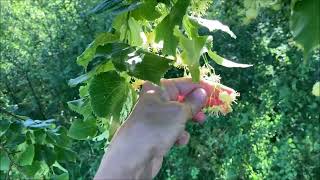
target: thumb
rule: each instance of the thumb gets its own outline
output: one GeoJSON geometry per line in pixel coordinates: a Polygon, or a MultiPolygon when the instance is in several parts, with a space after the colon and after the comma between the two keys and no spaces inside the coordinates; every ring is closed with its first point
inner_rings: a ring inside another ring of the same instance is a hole
{"type": "Polygon", "coordinates": [[[207,94],[205,90],[201,88],[197,88],[186,96],[184,100],[184,103],[191,108],[192,116],[192,117],[196,115],[205,105],[207,100],[207,94]]]}

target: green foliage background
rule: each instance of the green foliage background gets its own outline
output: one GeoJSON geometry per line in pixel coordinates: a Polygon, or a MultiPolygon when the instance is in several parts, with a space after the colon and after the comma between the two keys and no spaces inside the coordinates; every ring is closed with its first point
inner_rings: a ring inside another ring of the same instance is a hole
{"type": "MultiPolygon", "coordinates": [[[[255,65],[247,69],[228,69],[212,63],[216,73],[221,75],[223,83],[239,91],[241,95],[231,114],[225,117],[210,116],[203,125],[189,123],[187,127],[192,136],[188,146],[174,148],[165,159],[163,167],[156,179],[320,179],[320,126],[319,119],[320,99],[311,94],[313,84],[320,79],[320,61],[319,48],[312,52],[303,63],[304,54],[295,43],[290,32],[289,23],[291,6],[290,1],[278,1],[281,5],[280,9],[267,7],[262,4],[254,18],[243,12],[247,7],[243,1],[214,1],[204,16],[210,19],[218,19],[229,26],[238,38],[234,39],[220,32],[212,33],[214,40],[213,50],[231,60],[255,65]]],[[[101,14],[93,16],[85,16],[86,12],[100,1],[78,1],[58,0],[54,1],[1,1],[0,41],[1,45],[0,124],[0,159],[0,179],[34,178],[73,179],[85,179],[92,178],[99,164],[106,142],[105,136],[113,132],[106,132],[93,140],[72,140],[66,134],[72,122],[78,122],[81,128],[82,117],[69,110],[66,102],[78,99],[78,89],[68,86],[68,80],[82,74],[81,69],[76,64],[75,60],[99,32],[109,30],[111,22],[109,14],[101,14]]],[[[168,78],[182,76],[180,69],[170,69],[164,77],[168,78]]],[[[94,137],[101,130],[93,122],[86,130],[94,137]]]]}

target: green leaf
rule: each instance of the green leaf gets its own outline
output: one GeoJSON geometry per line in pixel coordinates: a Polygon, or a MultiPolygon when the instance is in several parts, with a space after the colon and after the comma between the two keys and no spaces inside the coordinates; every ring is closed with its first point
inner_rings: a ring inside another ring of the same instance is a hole
{"type": "Polygon", "coordinates": [[[47,136],[52,142],[54,144],[57,146],[61,147],[65,147],[67,148],[71,146],[71,140],[68,136],[67,133],[68,133],[66,128],[65,127],[61,127],[57,130],[59,131],[47,131],[47,136]]]}
{"type": "Polygon", "coordinates": [[[87,84],[83,86],[80,86],[79,90],[79,94],[81,98],[83,98],[89,95],[88,93],[89,85],[90,84],[87,84]]]}
{"type": "Polygon", "coordinates": [[[131,75],[136,77],[140,79],[147,80],[151,81],[155,83],[159,83],[160,79],[169,68],[171,60],[151,53],[145,52],[141,50],[135,50],[135,48],[123,43],[111,43],[106,45],[98,47],[99,55],[107,56],[111,56],[114,67],[119,71],[126,71],[131,75]]]}
{"type": "MultiPolygon", "coordinates": [[[[130,17],[128,20],[128,24],[129,30],[127,34],[128,45],[129,43],[132,46],[140,46],[144,43],[143,40],[142,35],[144,35],[145,36],[140,25],[134,18],[130,17]]],[[[146,40],[146,37],[145,38],[146,40]]]]}
{"type": "Polygon", "coordinates": [[[236,35],[231,31],[229,27],[221,23],[220,21],[216,20],[211,20],[205,19],[198,17],[189,17],[193,23],[196,23],[201,26],[206,28],[211,32],[215,30],[220,30],[227,33],[233,38],[235,39],[236,37],[236,35]]]}
{"type": "Polygon", "coordinates": [[[290,21],[290,27],[295,41],[303,47],[304,51],[305,59],[312,51],[312,50],[319,46],[320,42],[320,1],[318,0],[302,0],[304,1],[299,0],[301,1],[296,1],[293,6],[290,21]]]}
{"type": "Polygon", "coordinates": [[[5,134],[8,129],[9,129],[11,122],[9,120],[5,119],[1,119],[0,122],[0,137],[4,134],[5,134]]]}
{"type": "Polygon", "coordinates": [[[131,112],[133,107],[136,102],[137,98],[137,94],[135,90],[131,87],[130,86],[130,91],[127,97],[125,102],[124,103],[121,111],[120,114],[119,118],[120,122],[121,122],[125,121],[127,117],[128,117],[131,112]]]}
{"type": "Polygon", "coordinates": [[[49,173],[49,169],[50,170],[47,164],[43,161],[35,161],[31,164],[33,165],[24,166],[20,168],[21,172],[25,174],[27,177],[35,179],[38,179],[42,178],[49,173]]]}
{"type": "Polygon", "coordinates": [[[54,180],[69,180],[69,174],[68,173],[64,173],[62,174],[53,176],[51,179],[54,180]]]}
{"type": "Polygon", "coordinates": [[[234,67],[245,68],[253,66],[254,65],[246,64],[242,64],[233,62],[222,57],[217,54],[215,53],[217,52],[213,52],[209,50],[208,53],[209,57],[213,60],[218,64],[223,66],[231,68],[234,67]]]}
{"type": "MultiPolygon", "coordinates": [[[[57,158],[58,162],[64,162],[62,163],[69,162],[75,162],[77,158],[77,156],[76,152],[73,151],[69,149],[65,148],[55,147],[55,151],[57,154],[57,158]]],[[[59,167],[59,163],[58,163],[53,164],[57,167],[58,165],[59,167]]]]}
{"type": "Polygon", "coordinates": [[[105,0],[103,1],[96,6],[91,10],[89,11],[88,15],[93,14],[97,14],[101,13],[105,11],[109,11],[115,8],[118,8],[121,3],[122,0],[105,0]]]}
{"type": "MultiPolygon", "coordinates": [[[[89,72],[85,74],[83,74],[73,79],[71,79],[68,81],[68,85],[71,87],[74,87],[78,85],[86,82],[93,76],[102,72],[106,72],[108,71],[115,70],[115,69],[111,61],[109,61],[105,63],[101,63],[95,67],[94,68],[94,69],[89,72]]],[[[94,56],[97,56],[99,50],[100,49],[98,48],[102,46],[99,46],[96,51],[96,55],[94,56]]]]}
{"type": "Polygon", "coordinates": [[[81,75],[73,79],[71,79],[68,81],[68,85],[71,87],[73,87],[77,86],[77,85],[82,83],[88,80],[89,78],[90,77],[86,74],[82,74],[84,75],[81,75]]]}
{"type": "Polygon", "coordinates": [[[107,58],[111,58],[112,62],[110,63],[114,65],[111,67],[121,71],[125,71],[126,69],[126,68],[123,62],[127,60],[128,58],[128,54],[130,54],[136,51],[136,49],[135,48],[128,45],[129,44],[121,43],[109,43],[103,46],[99,46],[97,49],[97,55],[99,56],[103,56],[107,58]]]}
{"type": "Polygon", "coordinates": [[[25,143],[23,144],[19,147],[18,148],[19,152],[20,150],[21,152],[17,154],[17,163],[21,166],[31,165],[33,161],[35,153],[35,149],[33,144],[27,144],[25,143]]]}
{"type": "Polygon", "coordinates": [[[164,54],[171,55],[175,56],[176,52],[176,48],[178,44],[178,38],[174,36],[174,30],[175,26],[180,26],[182,23],[183,17],[186,13],[187,8],[190,4],[190,0],[178,0],[173,7],[170,12],[158,25],[155,30],[156,34],[155,40],[158,42],[163,40],[163,48],[162,50],[164,54]]]}
{"type": "MultiPolygon", "coordinates": [[[[158,84],[160,83],[160,80],[170,67],[170,64],[172,61],[168,59],[151,53],[145,52],[140,56],[142,56],[140,62],[136,63],[127,63],[127,66],[129,74],[140,79],[147,80],[155,83],[158,84]]],[[[126,62],[130,62],[130,58],[129,60],[126,62]]]]}
{"type": "Polygon", "coordinates": [[[115,70],[115,68],[112,62],[111,61],[107,61],[109,62],[99,65],[95,70],[94,76],[95,75],[103,72],[112,71],[110,70],[115,70]]]}
{"type": "Polygon", "coordinates": [[[95,136],[97,132],[97,128],[96,121],[95,119],[89,119],[84,121],[79,119],[78,119],[74,121],[69,129],[68,134],[68,136],[74,139],[80,140],[84,140],[95,136]]]}
{"type": "Polygon", "coordinates": [[[99,117],[103,117],[108,118],[112,116],[118,117],[122,109],[123,103],[124,103],[129,92],[129,85],[124,78],[119,75],[116,71],[108,71],[110,72],[105,72],[98,75],[94,77],[90,84],[89,92],[91,103],[92,108],[95,114],[99,117]]]}
{"type": "Polygon", "coordinates": [[[69,172],[56,161],[52,166],[53,167],[55,167],[62,171],[62,172],[67,173],[69,172]]]}
{"type": "Polygon", "coordinates": [[[33,165],[24,166],[20,168],[21,172],[27,176],[28,177],[34,177],[37,172],[41,169],[41,163],[39,161],[35,161],[31,164],[33,165]]]}
{"type": "Polygon", "coordinates": [[[89,45],[86,49],[77,59],[77,63],[82,66],[86,68],[90,61],[94,58],[96,51],[97,47],[103,45],[107,43],[114,42],[118,40],[119,40],[119,36],[108,32],[104,32],[104,33],[99,34],[93,42],[89,44],[89,45]]]}
{"type": "Polygon", "coordinates": [[[44,161],[48,164],[47,165],[51,166],[56,160],[56,153],[52,147],[49,147],[45,145],[36,145],[35,148],[35,155],[34,160],[43,161],[44,161]]]}
{"type": "Polygon", "coordinates": [[[135,9],[141,5],[141,2],[138,1],[132,2],[129,4],[124,3],[127,1],[119,0],[105,0],[99,4],[88,13],[87,15],[94,14],[98,14],[104,12],[107,14],[109,14],[116,15],[124,12],[131,11],[135,9]]]}
{"type": "Polygon", "coordinates": [[[84,117],[84,121],[85,120],[91,116],[92,114],[92,109],[90,103],[90,101],[88,97],[86,97],[84,98],[67,102],[69,108],[75,112],[79,113],[80,114],[84,117]]]}
{"type": "Polygon", "coordinates": [[[46,132],[42,129],[34,131],[35,141],[36,144],[40,144],[42,145],[46,143],[45,141],[46,139],[46,132]]]}
{"type": "Polygon", "coordinates": [[[130,4],[122,6],[116,9],[112,10],[111,14],[113,15],[117,15],[127,12],[134,10],[139,7],[142,3],[139,1],[134,1],[136,2],[131,2],[130,4]]]}
{"type": "Polygon", "coordinates": [[[175,29],[175,35],[179,38],[181,47],[183,51],[181,55],[181,56],[183,63],[187,65],[192,77],[193,82],[199,82],[200,78],[200,72],[199,68],[200,64],[199,63],[200,57],[206,50],[205,45],[208,38],[208,36],[198,36],[191,28],[189,31],[189,35],[191,35],[190,39],[186,37],[177,29],[175,29]]]}
{"type": "Polygon", "coordinates": [[[152,21],[160,17],[161,15],[161,13],[157,11],[156,7],[158,3],[156,0],[143,0],[143,4],[141,5],[136,9],[131,12],[131,14],[135,19],[140,20],[145,20],[152,21]]]}
{"type": "Polygon", "coordinates": [[[10,166],[10,160],[8,155],[6,151],[2,150],[0,152],[0,171],[8,171],[10,166]]]}
{"type": "Polygon", "coordinates": [[[25,133],[15,133],[18,132],[25,132],[25,127],[21,124],[23,123],[13,122],[10,126],[5,135],[7,139],[6,142],[6,146],[9,148],[16,148],[17,146],[18,145],[26,141],[26,137],[25,133]]]}

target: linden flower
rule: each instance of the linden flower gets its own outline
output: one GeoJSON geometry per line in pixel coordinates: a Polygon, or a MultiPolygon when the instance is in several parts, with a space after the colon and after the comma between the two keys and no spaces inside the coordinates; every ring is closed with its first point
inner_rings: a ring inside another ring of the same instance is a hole
{"type": "Polygon", "coordinates": [[[144,83],[145,81],[144,80],[136,79],[135,80],[132,84],[131,84],[134,89],[136,90],[140,89],[140,88],[144,83]]]}
{"type": "Polygon", "coordinates": [[[233,111],[232,106],[231,108],[232,103],[236,101],[236,97],[241,95],[231,88],[230,88],[219,83],[214,83],[212,92],[211,93],[208,99],[207,104],[206,106],[208,111],[217,115],[220,113],[224,115],[233,111]]]}
{"type": "Polygon", "coordinates": [[[213,73],[214,71],[214,69],[210,66],[203,66],[201,67],[200,68],[200,76],[201,78],[210,82],[218,82],[216,83],[220,82],[220,78],[221,80],[220,76],[213,73]]]}

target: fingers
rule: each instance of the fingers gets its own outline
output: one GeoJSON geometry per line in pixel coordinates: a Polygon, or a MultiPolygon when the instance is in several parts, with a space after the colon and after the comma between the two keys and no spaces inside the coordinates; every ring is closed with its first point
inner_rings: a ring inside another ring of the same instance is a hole
{"type": "Polygon", "coordinates": [[[157,89],[157,91],[165,97],[172,101],[176,101],[179,100],[179,97],[183,97],[187,95],[195,89],[200,87],[204,89],[207,93],[209,96],[212,92],[213,86],[213,84],[207,81],[203,80],[200,81],[200,83],[194,83],[191,78],[176,78],[172,79],[162,79],[161,82],[162,87],[166,90],[161,93],[161,88],[158,86],[150,82],[146,81],[143,86],[142,89],[141,93],[145,93],[150,90],[154,90],[157,89]]]}
{"type": "Polygon", "coordinates": [[[162,86],[165,90],[166,94],[169,98],[172,101],[176,101],[178,100],[179,92],[178,88],[177,88],[175,83],[174,80],[168,79],[163,79],[165,80],[161,80],[161,84],[162,86]]]}
{"type": "Polygon", "coordinates": [[[202,123],[205,121],[206,117],[205,113],[201,111],[199,111],[194,117],[193,115],[193,120],[197,122],[202,123]]]}
{"type": "Polygon", "coordinates": [[[143,84],[143,85],[140,93],[143,94],[153,94],[158,96],[163,100],[168,100],[166,101],[170,100],[170,98],[168,94],[169,93],[167,93],[160,88],[162,87],[159,87],[159,86],[148,81],[143,84]]]}
{"type": "Polygon", "coordinates": [[[184,102],[185,105],[190,108],[191,113],[191,117],[193,117],[205,106],[207,99],[207,94],[205,90],[201,88],[197,88],[186,96],[184,102]]]}
{"type": "Polygon", "coordinates": [[[152,171],[152,178],[154,178],[158,173],[159,172],[162,165],[163,159],[163,157],[162,157],[156,156],[158,157],[154,157],[151,161],[152,171]]]}
{"type": "Polygon", "coordinates": [[[179,135],[178,139],[177,139],[175,144],[178,145],[184,145],[188,144],[190,138],[190,134],[186,131],[184,131],[179,135]]]}
{"type": "Polygon", "coordinates": [[[183,103],[190,107],[190,110],[194,120],[198,122],[203,123],[205,119],[205,114],[199,111],[206,105],[207,101],[207,97],[212,90],[212,84],[205,81],[201,81],[200,84],[193,83],[191,78],[178,78],[174,79],[161,79],[161,83],[164,90],[162,90],[159,86],[147,81],[144,84],[142,88],[141,93],[154,94],[158,95],[162,100],[179,101],[177,102],[183,103]]]}
{"type": "Polygon", "coordinates": [[[162,79],[161,82],[162,85],[166,90],[167,91],[171,101],[175,101],[178,100],[178,96],[185,96],[194,90],[194,89],[202,87],[200,86],[202,85],[195,83],[193,83],[191,78],[176,78],[174,79],[162,79]]]}

